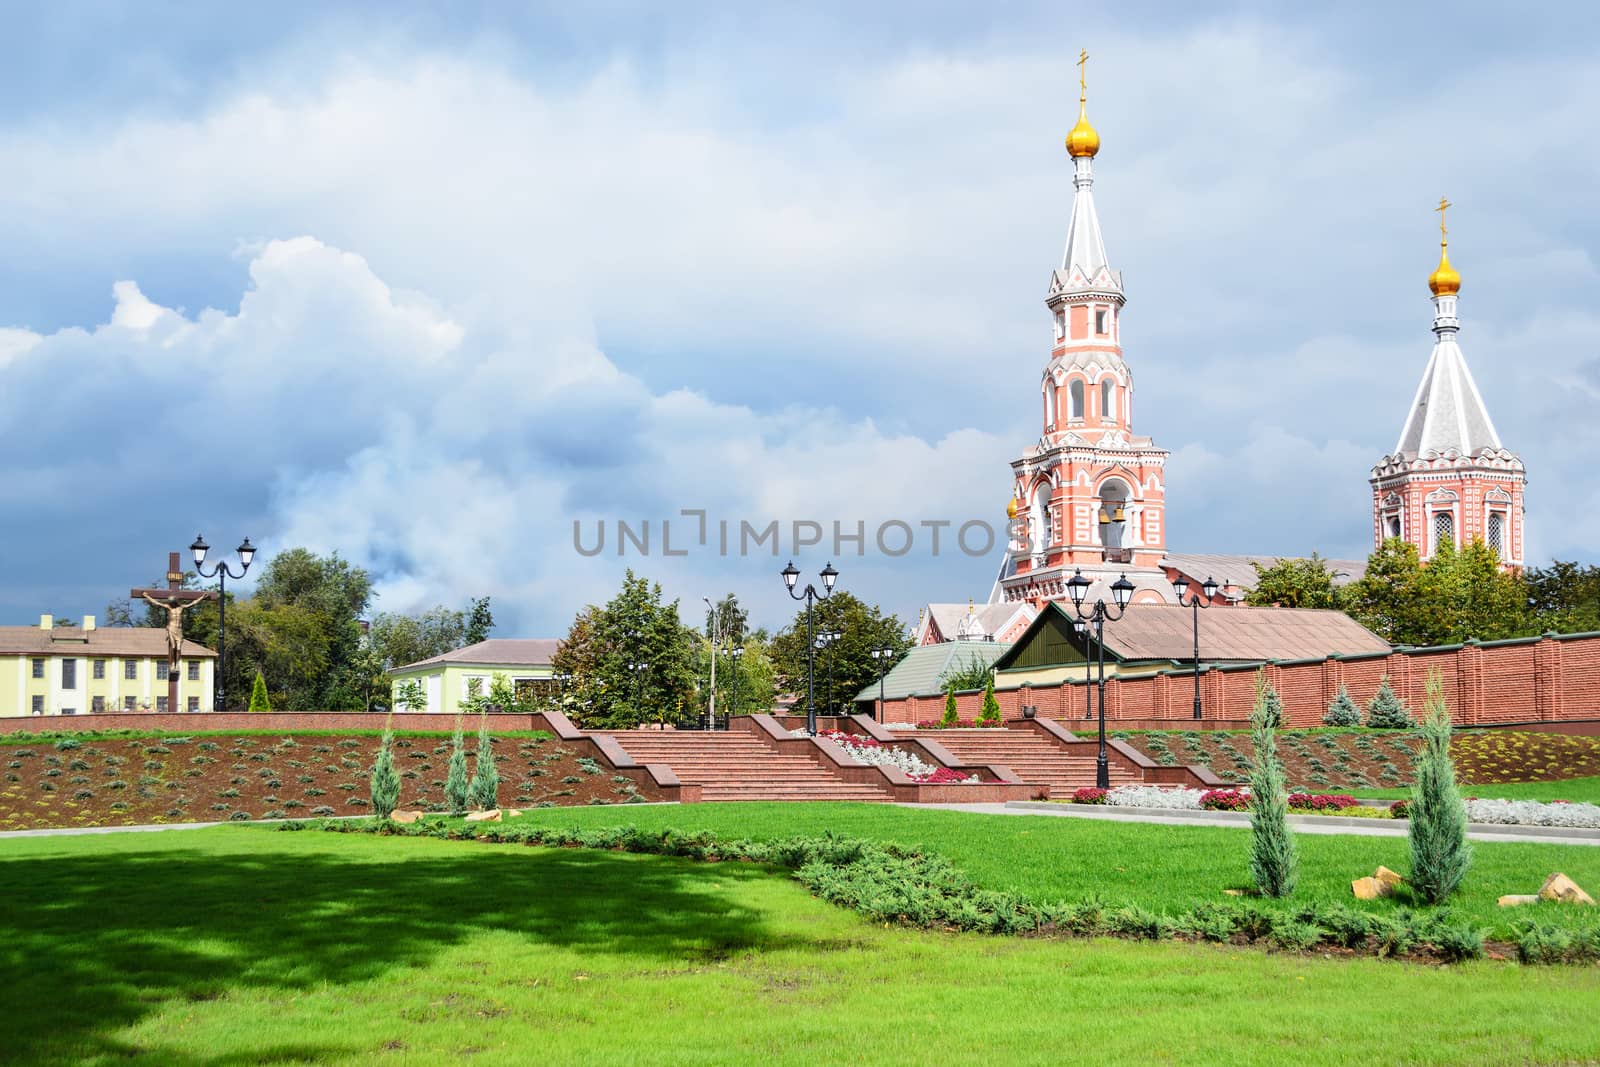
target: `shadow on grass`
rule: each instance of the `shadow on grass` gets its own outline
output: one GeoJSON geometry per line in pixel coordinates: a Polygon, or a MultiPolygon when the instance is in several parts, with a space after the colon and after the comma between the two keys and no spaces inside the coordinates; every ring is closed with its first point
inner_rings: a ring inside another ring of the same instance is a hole
{"type": "MultiPolygon", "coordinates": [[[[552,946],[678,961],[712,959],[743,950],[782,948],[796,940],[768,931],[758,912],[739,903],[739,884],[771,876],[761,868],[727,865],[712,880],[683,862],[599,852],[466,846],[448,856],[377,838],[359,843],[394,846],[333,852],[262,848],[259,838],[246,850],[168,848],[110,854],[56,855],[0,861],[0,967],[10,1003],[0,1017],[0,1057],[12,1062],[138,1054],[114,1034],[170,1001],[217,999],[235,988],[293,989],[374,979],[398,967],[424,964],[438,952],[484,931],[509,931],[552,946]]],[[[255,1052],[250,1062],[304,1061],[351,1050],[298,1048],[255,1052]]]]}

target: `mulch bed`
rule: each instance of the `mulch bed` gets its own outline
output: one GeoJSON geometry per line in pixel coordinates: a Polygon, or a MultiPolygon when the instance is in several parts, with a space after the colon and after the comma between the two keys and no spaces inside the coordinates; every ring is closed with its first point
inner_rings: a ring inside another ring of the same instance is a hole
{"type": "MultiPolygon", "coordinates": [[[[1331,732],[1283,731],[1278,734],[1280,756],[1292,787],[1316,792],[1332,789],[1397,788],[1411,784],[1413,755],[1419,743],[1411,731],[1357,730],[1331,732]]],[[[1459,779],[1465,785],[1559,780],[1600,775],[1600,738],[1536,732],[1475,731],[1460,734],[1451,742],[1459,779]]],[[[1128,742],[1162,764],[1203,764],[1227,782],[1242,783],[1248,778],[1252,757],[1248,734],[1190,731],[1134,734],[1128,742]]]]}
{"type": "MultiPolygon", "coordinates": [[[[0,763],[6,765],[0,785],[0,830],[222,821],[362,814],[369,811],[369,775],[380,739],[373,735],[244,736],[227,734],[187,736],[50,738],[0,744],[0,763]]],[[[493,738],[501,805],[521,807],[576,806],[662,799],[652,785],[640,786],[557,740],[528,737],[493,738]]],[[[402,779],[401,807],[442,811],[451,739],[448,735],[395,737],[393,755],[402,779]]],[[[467,737],[469,776],[473,765],[476,737],[467,737]]]]}

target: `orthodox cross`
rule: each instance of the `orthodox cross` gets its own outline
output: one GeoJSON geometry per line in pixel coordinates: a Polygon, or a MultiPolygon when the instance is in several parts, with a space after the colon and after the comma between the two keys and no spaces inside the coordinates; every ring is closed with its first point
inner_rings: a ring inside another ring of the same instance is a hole
{"type": "Polygon", "coordinates": [[[1440,217],[1441,245],[1447,244],[1447,233],[1445,212],[1449,207],[1453,206],[1446,198],[1441,197],[1438,207],[1434,210],[1439,211],[1440,217]]]}
{"type": "Polygon", "coordinates": [[[150,604],[167,612],[168,680],[168,712],[179,711],[179,674],[183,635],[182,614],[188,609],[215,596],[212,592],[182,589],[184,576],[180,562],[180,552],[170,552],[166,576],[167,588],[137,588],[130,590],[130,597],[140,598],[150,604]]]}
{"type": "Polygon", "coordinates": [[[1086,62],[1089,57],[1085,48],[1080,53],[1080,57],[1076,64],[1080,67],[1080,96],[1081,100],[1086,99],[1086,62]]]}

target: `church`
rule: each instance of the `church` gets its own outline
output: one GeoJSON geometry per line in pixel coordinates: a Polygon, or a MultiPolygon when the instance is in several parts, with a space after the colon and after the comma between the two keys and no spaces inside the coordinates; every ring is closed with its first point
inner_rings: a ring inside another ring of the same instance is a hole
{"type": "MultiPolygon", "coordinates": [[[[1122,272],[1111,265],[1094,199],[1094,163],[1102,143],[1087,114],[1086,55],[1080,56],[1080,110],[1064,144],[1073,166],[1073,200],[1062,259],[1047,281],[1050,356],[1038,379],[1041,434],[1011,464],[1009,545],[987,605],[928,604],[915,634],[916,644],[1015,640],[1050,602],[1068,598],[1067,583],[1079,574],[1092,583],[1085,602],[1110,598],[1110,585],[1124,576],[1134,585],[1131,604],[1177,604],[1176,580],[1212,605],[1240,605],[1254,584],[1256,563],[1266,567],[1285,557],[1170,552],[1165,509],[1167,450],[1134,430],[1134,376],[1120,344],[1125,295],[1122,272]],[[1214,577],[1216,593],[1203,592],[1214,577]]],[[[1440,201],[1441,259],[1430,279],[1435,342],[1396,446],[1371,471],[1374,548],[1393,536],[1413,543],[1425,561],[1447,540],[1459,547],[1477,538],[1497,552],[1507,569],[1523,566],[1523,462],[1502,444],[1457,343],[1460,275],[1449,263],[1444,200],[1440,201]]],[[[1360,579],[1365,560],[1328,560],[1337,585],[1360,579]]]]}

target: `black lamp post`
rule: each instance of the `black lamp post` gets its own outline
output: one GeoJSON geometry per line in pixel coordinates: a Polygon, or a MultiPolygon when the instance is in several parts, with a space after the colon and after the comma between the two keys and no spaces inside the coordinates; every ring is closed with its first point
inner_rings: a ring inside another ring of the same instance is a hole
{"type": "Polygon", "coordinates": [[[1099,707],[1098,736],[1098,751],[1096,763],[1096,787],[1103,789],[1109,789],[1109,769],[1106,742],[1105,677],[1105,651],[1103,639],[1103,629],[1105,621],[1118,621],[1125,612],[1135,588],[1123,573],[1111,586],[1116,611],[1112,612],[1103,599],[1097,599],[1090,613],[1086,616],[1083,611],[1083,603],[1092,583],[1076,569],[1074,577],[1066,583],[1076,614],[1094,626],[1098,657],[1098,675],[1097,682],[1099,707]]]}
{"type": "Polygon", "coordinates": [[[568,687],[573,675],[569,672],[554,672],[551,677],[556,686],[557,705],[564,710],[567,702],[568,687]]]}
{"type": "Polygon", "coordinates": [[[825,705],[825,714],[831,716],[835,715],[834,670],[835,653],[833,647],[841,635],[838,631],[826,630],[816,634],[816,644],[818,649],[826,649],[828,653],[827,660],[827,687],[825,705]]]}
{"type": "Polygon", "coordinates": [[[732,666],[732,682],[730,710],[724,715],[724,729],[731,728],[731,717],[737,714],[739,691],[739,681],[738,664],[745,652],[745,648],[741,645],[731,645],[728,649],[728,653],[732,666]]]}
{"type": "Polygon", "coordinates": [[[1196,721],[1202,718],[1202,705],[1200,691],[1200,667],[1198,637],[1198,613],[1201,607],[1209,607],[1218,590],[1218,584],[1209,575],[1202,587],[1203,596],[1198,593],[1190,600],[1186,600],[1190,584],[1187,578],[1181,574],[1172,582],[1180,605],[1192,607],[1194,640],[1193,678],[1194,682],[1193,717],[1196,721]]]}
{"type": "Polygon", "coordinates": [[[1094,659],[1092,650],[1089,644],[1089,625],[1080,618],[1074,624],[1075,631],[1085,639],[1085,721],[1091,720],[1093,716],[1093,689],[1090,683],[1090,668],[1094,659]]]}
{"type": "Polygon", "coordinates": [[[214,680],[214,711],[225,711],[225,614],[226,598],[225,585],[228,578],[241,579],[248,570],[256,550],[247,537],[236,549],[241,565],[237,575],[231,571],[226,560],[218,560],[208,574],[203,565],[209,548],[202,536],[198,535],[195,542],[190,546],[197,572],[201,578],[217,577],[219,581],[219,620],[217,676],[214,680]]]}
{"type": "Polygon", "coordinates": [[[796,589],[800,572],[791,561],[781,573],[787,590],[794,600],[805,600],[807,627],[807,731],[814,736],[816,732],[816,721],[814,695],[814,653],[813,604],[818,599],[825,599],[830,595],[838,576],[837,570],[829,562],[819,574],[823,583],[823,591],[819,594],[813,585],[808,583],[802,593],[796,589]]]}
{"type": "Polygon", "coordinates": [[[889,662],[895,656],[895,650],[888,646],[882,646],[871,651],[872,657],[879,662],[880,670],[880,691],[875,720],[881,722],[884,708],[884,681],[889,662]]]}
{"type": "Polygon", "coordinates": [[[648,667],[647,663],[643,661],[634,661],[629,665],[635,676],[635,703],[636,717],[640,723],[644,723],[644,718],[642,702],[642,683],[644,674],[648,667]]]}

